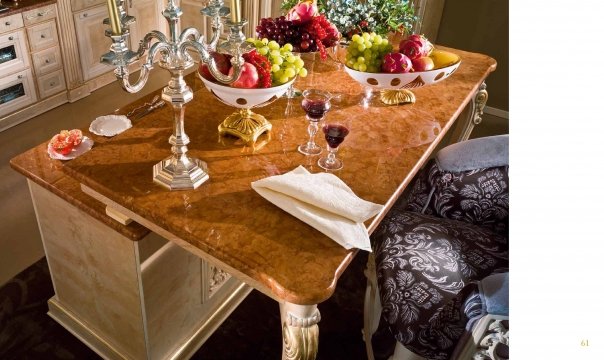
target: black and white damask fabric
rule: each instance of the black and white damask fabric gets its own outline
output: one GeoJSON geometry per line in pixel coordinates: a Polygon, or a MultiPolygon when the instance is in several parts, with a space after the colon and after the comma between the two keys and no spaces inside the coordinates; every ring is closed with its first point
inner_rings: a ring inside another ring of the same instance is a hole
{"type": "Polygon", "coordinates": [[[508,166],[471,170],[457,173],[447,172],[440,169],[434,160],[431,160],[417,178],[413,185],[408,199],[407,210],[449,219],[459,220],[489,228],[500,234],[507,234],[509,219],[509,187],[508,166]]]}
{"type": "Polygon", "coordinates": [[[372,236],[372,245],[376,258],[376,268],[383,310],[382,315],[387,321],[395,338],[409,349],[429,359],[448,359],[464,331],[469,318],[475,315],[480,307],[476,294],[476,282],[493,273],[508,268],[508,237],[478,226],[455,220],[443,219],[411,212],[391,211],[372,236]]]}

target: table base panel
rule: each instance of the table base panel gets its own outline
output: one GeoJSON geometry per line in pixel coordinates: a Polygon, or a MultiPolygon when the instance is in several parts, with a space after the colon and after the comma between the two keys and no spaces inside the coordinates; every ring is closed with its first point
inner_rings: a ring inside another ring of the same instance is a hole
{"type": "Polygon", "coordinates": [[[49,315],[100,355],[107,359],[187,359],[199,348],[251,291],[251,287],[216,266],[212,265],[153,232],[139,241],[132,241],[42,187],[30,182],[30,188],[56,295],[49,302],[49,315]]]}

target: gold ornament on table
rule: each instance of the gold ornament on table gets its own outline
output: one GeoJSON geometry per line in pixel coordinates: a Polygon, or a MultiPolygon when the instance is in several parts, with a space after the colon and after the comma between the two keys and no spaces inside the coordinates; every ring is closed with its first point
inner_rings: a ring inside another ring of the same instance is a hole
{"type": "Polygon", "coordinates": [[[136,93],[144,87],[148,79],[150,71],[154,66],[155,59],[159,56],[159,66],[171,72],[171,79],[162,92],[162,99],[173,106],[173,133],[169,140],[173,154],[153,167],[153,181],[171,190],[195,189],[208,179],[207,165],[201,160],[189,157],[187,153],[190,140],[184,130],[184,114],[186,104],[193,99],[193,92],[183,79],[184,71],[196,65],[188,51],[198,52],[201,62],[208,65],[209,70],[216,80],[225,84],[231,84],[239,78],[244,64],[243,55],[255,48],[246,41],[241,29],[247,22],[240,17],[240,0],[230,0],[233,11],[231,21],[222,19],[230,14],[230,9],[224,5],[222,0],[210,0],[208,4],[200,13],[212,19],[212,35],[209,41],[195,28],[180,29],[180,19],[182,12],[173,0],[168,0],[166,7],[162,13],[168,24],[169,34],[167,35],[155,30],[147,33],[141,41],[137,51],[132,51],[126,46],[129,33],[129,26],[137,20],[124,12],[124,0],[108,0],[109,18],[103,22],[111,25],[111,29],[105,30],[105,35],[111,38],[112,42],[109,53],[104,54],[101,58],[101,62],[115,67],[115,74],[124,89],[131,93],[136,93]],[[233,71],[231,75],[225,75],[220,72],[211,54],[213,50],[231,56],[233,71]],[[139,77],[134,83],[130,83],[128,66],[140,59],[143,60],[139,77]],[[219,38],[223,28],[223,21],[228,25],[230,32],[227,41],[219,45],[219,38]]]}

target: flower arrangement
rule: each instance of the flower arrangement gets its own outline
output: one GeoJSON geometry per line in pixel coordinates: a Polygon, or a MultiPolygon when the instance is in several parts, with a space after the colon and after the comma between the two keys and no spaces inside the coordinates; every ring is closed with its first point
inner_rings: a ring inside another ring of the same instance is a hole
{"type": "MultiPolygon", "coordinates": [[[[348,39],[351,39],[352,35],[364,32],[373,32],[380,35],[385,35],[390,32],[411,33],[413,25],[416,20],[414,12],[414,7],[411,0],[316,0],[316,6],[319,12],[325,15],[330,22],[335,25],[341,34],[348,39]]],[[[298,0],[284,0],[282,3],[282,10],[289,11],[298,4],[298,0]]]]}
{"type": "Polygon", "coordinates": [[[265,18],[261,19],[260,23],[256,28],[256,34],[258,38],[271,40],[276,42],[281,46],[287,44],[291,44],[294,52],[312,52],[319,51],[322,60],[326,59],[327,55],[326,48],[333,47],[340,39],[341,35],[336,26],[330,23],[324,14],[321,15],[316,4],[309,0],[297,2],[285,15],[278,18],[265,18]]]}

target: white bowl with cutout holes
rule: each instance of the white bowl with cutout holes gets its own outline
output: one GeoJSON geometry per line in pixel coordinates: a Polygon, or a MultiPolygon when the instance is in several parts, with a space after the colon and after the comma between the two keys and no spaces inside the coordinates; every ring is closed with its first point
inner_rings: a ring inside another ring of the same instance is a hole
{"type": "Polygon", "coordinates": [[[411,89],[431,85],[441,81],[445,79],[455,72],[461,63],[461,58],[457,55],[457,61],[450,65],[436,69],[425,71],[393,74],[389,73],[378,73],[360,72],[345,66],[345,71],[356,81],[362,85],[370,87],[376,90],[388,90],[411,89]]]}
{"type": "Polygon", "coordinates": [[[227,105],[242,109],[249,109],[264,106],[284,95],[295,80],[295,78],[284,84],[267,88],[255,88],[251,89],[230,87],[229,85],[219,84],[206,79],[197,72],[199,78],[202,80],[206,87],[214,96],[227,105]]]}

